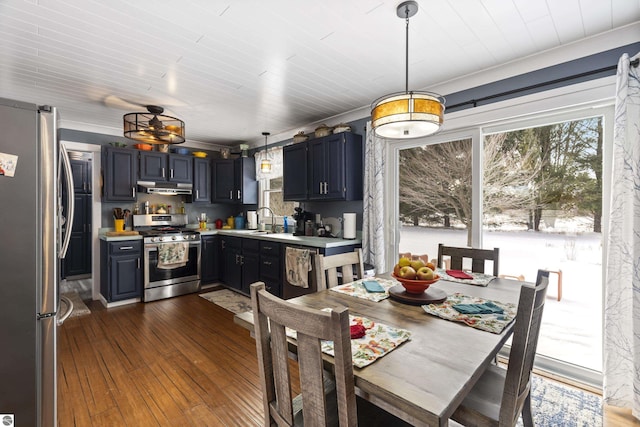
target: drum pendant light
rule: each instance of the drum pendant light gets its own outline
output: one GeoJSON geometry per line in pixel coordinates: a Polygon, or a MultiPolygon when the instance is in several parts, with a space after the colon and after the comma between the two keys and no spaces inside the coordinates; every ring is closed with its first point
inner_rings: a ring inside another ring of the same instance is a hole
{"type": "Polygon", "coordinates": [[[260,165],[260,171],[263,173],[267,174],[271,172],[272,166],[271,162],[268,155],[267,139],[270,134],[269,132],[261,132],[263,133],[261,134],[265,136],[265,153],[260,165]]]}
{"type": "Polygon", "coordinates": [[[418,10],[418,3],[412,0],[403,2],[397,6],[397,16],[406,20],[406,52],[405,75],[405,92],[399,92],[383,96],[373,102],[371,110],[372,128],[378,136],[390,139],[408,139],[422,137],[436,133],[443,123],[444,106],[445,100],[442,96],[430,92],[408,91],[408,50],[409,18],[415,15],[418,10]]]}
{"type": "Polygon", "coordinates": [[[123,116],[124,124],[124,136],[131,139],[151,144],[179,144],[185,142],[185,125],[183,121],[174,117],[163,115],[164,109],[158,106],[148,105],[147,107],[148,113],[139,112],[135,113],[128,113],[123,116]]]}

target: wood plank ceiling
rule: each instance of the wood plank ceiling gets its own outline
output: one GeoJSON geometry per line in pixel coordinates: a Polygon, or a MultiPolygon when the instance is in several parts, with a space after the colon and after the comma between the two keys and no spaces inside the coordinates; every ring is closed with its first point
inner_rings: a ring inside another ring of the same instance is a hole
{"type": "MultiPolygon", "coordinates": [[[[148,0],[1,0],[0,11],[0,97],[58,106],[64,127],[80,129],[91,127],[108,134],[121,135],[122,115],[150,104],[159,105],[186,122],[187,140],[231,146],[246,141],[261,143],[261,131],[296,133],[310,123],[327,119],[330,125],[332,116],[369,106],[374,99],[391,92],[404,90],[405,32],[404,21],[396,16],[397,1],[331,0],[308,2],[289,0],[166,1],[148,0]]],[[[420,11],[410,21],[409,89],[428,89],[436,84],[640,21],[640,1],[629,0],[420,0],[420,11]]]]}

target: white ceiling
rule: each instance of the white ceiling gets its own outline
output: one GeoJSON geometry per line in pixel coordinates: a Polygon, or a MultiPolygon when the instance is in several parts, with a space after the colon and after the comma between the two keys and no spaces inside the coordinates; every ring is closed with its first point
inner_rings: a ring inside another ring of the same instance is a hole
{"type": "MultiPolygon", "coordinates": [[[[226,145],[262,141],[261,131],[293,134],[318,120],[333,124],[331,117],[370,105],[373,100],[385,94],[405,90],[405,23],[395,15],[398,1],[346,0],[303,1],[299,0],[184,0],[180,1],[146,0],[0,0],[0,97],[57,106],[65,128],[85,129],[89,127],[111,135],[121,135],[123,113],[146,110],[140,105],[159,105],[186,122],[187,141],[226,145]]],[[[640,20],[640,0],[420,0],[420,12],[410,20],[409,89],[429,89],[440,83],[587,38],[640,20]]]]}

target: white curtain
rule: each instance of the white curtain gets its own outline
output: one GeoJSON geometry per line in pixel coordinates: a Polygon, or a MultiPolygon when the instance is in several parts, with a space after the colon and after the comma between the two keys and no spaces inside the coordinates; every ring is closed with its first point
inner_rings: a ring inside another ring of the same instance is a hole
{"type": "Polygon", "coordinates": [[[256,180],[277,178],[283,176],[283,151],[282,147],[277,147],[275,148],[271,148],[257,152],[254,154],[256,165],[256,180]],[[260,164],[265,157],[268,157],[271,162],[272,166],[271,172],[267,174],[260,171],[260,164]]]}
{"type": "Polygon", "coordinates": [[[371,121],[366,124],[366,133],[364,167],[363,221],[363,255],[365,262],[372,264],[378,273],[386,272],[385,256],[384,223],[384,205],[383,201],[384,187],[384,174],[386,153],[384,140],[377,137],[371,129],[371,121]]]}
{"type": "MultiPolygon", "coordinates": [[[[620,59],[618,65],[616,94],[611,199],[605,290],[604,337],[604,400],[607,404],[631,409],[634,416],[640,419],[640,84],[638,67],[631,66],[629,56],[625,53],[620,59]]],[[[631,61],[640,58],[639,52],[631,61]]]]}

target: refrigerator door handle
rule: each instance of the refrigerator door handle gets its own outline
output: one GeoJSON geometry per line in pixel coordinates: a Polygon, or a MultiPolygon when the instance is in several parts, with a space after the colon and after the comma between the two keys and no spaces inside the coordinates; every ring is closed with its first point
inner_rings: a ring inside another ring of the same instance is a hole
{"type": "Polygon", "coordinates": [[[62,325],[67,318],[71,315],[74,307],[72,300],[65,296],[61,295],[60,298],[61,302],[64,302],[67,306],[67,310],[62,314],[58,314],[57,319],[57,324],[58,326],[62,325]]]}
{"type": "Polygon", "coordinates": [[[61,165],[60,176],[64,175],[67,187],[67,203],[68,209],[66,221],[66,228],[64,236],[63,236],[59,253],[59,258],[65,258],[69,245],[71,236],[72,229],[75,210],[75,198],[73,180],[71,166],[69,156],[67,151],[63,144],[60,144],[60,161],[61,165]],[[62,167],[64,170],[64,174],[62,172],[62,167]]]}

